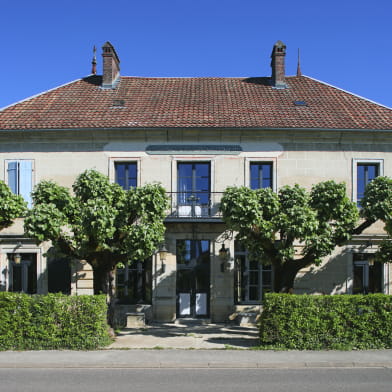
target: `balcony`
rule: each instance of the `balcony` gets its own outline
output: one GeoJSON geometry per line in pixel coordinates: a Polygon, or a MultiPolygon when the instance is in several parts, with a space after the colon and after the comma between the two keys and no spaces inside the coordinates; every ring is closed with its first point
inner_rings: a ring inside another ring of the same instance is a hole
{"type": "Polygon", "coordinates": [[[213,222],[222,222],[222,216],[219,210],[220,200],[224,192],[168,192],[170,209],[166,218],[165,217],[165,222],[192,222],[196,221],[213,222]]]}

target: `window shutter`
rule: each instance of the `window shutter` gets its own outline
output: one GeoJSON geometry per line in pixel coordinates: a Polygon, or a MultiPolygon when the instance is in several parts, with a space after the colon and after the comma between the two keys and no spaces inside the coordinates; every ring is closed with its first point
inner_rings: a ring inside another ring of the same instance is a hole
{"type": "Polygon", "coordinates": [[[12,193],[17,194],[19,193],[18,186],[18,162],[16,161],[10,161],[12,162],[8,162],[8,166],[7,170],[8,174],[8,185],[12,192],[12,193]]]}
{"type": "Polygon", "coordinates": [[[28,204],[29,209],[30,208],[32,203],[31,195],[32,189],[32,162],[30,161],[25,161],[23,160],[19,162],[20,177],[19,180],[19,194],[22,195],[25,200],[28,204]]]}

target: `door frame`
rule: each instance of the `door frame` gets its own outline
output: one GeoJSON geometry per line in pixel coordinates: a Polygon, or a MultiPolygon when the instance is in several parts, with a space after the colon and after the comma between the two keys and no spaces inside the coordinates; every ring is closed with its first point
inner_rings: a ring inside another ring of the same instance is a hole
{"type": "MultiPolygon", "coordinates": [[[[190,264],[183,264],[178,262],[179,255],[177,253],[176,274],[176,318],[206,318],[210,317],[210,306],[211,290],[210,286],[211,280],[211,254],[210,250],[211,244],[210,240],[177,239],[177,241],[204,241],[208,242],[208,264],[205,268],[205,271],[208,276],[207,290],[205,289],[196,290],[196,279],[197,259],[191,256],[190,264]],[[178,287],[179,271],[188,271],[190,275],[190,286],[189,290],[180,290],[178,287]],[[188,303],[189,309],[189,313],[185,314],[181,314],[181,294],[183,299],[186,299],[185,295],[189,295],[188,303]],[[203,297],[199,296],[205,294],[204,306],[200,305],[207,310],[199,315],[197,311],[198,301],[198,296],[200,301],[203,297]]],[[[195,247],[191,242],[191,253],[195,247]]]]}

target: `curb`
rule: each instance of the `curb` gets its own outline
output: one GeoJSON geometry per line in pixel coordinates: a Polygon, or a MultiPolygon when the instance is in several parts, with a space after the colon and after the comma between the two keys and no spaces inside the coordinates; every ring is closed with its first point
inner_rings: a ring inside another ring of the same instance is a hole
{"type": "Polygon", "coordinates": [[[301,369],[326,368],[392,368],[392,361],[388,362],[375,362],[371,363],[367,362],[302,362],[294,363],[290,362],[282,363],[256,363],[250,362],[242,363],[220,362],[196,363],[173,362],[171,363],[159,362],[131,363],[90,363],[92,364],[80,363],[20,363],[0,364],[0,369],[82,369],[177,369],[244,369],[301,369]]]}

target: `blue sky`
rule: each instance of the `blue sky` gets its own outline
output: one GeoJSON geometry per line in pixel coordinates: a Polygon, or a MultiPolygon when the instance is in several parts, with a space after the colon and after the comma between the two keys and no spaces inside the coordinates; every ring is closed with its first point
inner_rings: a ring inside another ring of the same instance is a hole
{"type": "Polygon", "coordinates": [[[92,47],[97,46],[98,74],[102,72],[101,47],[107,40],[113,44],[121,60],[121,74],[129,76],[173,77],[193,76],[240,77],[270,76],[270,56],[273,44],[280,39],[287,45],[286,73],[293,76],[296,72],[297,52],[300,47],[302,73],[392,108],[392,0],[283,0],[279,1],[251,0],[115,0],[111,2],[98,0],[64,0],[60,2],[43,0],[2,0],[0,32],[2,39],[0,69],[1,81],[0,108],[57,86],[88,75],[91,70],[92,47]]]}

